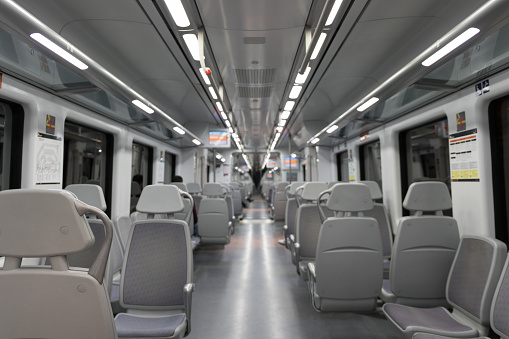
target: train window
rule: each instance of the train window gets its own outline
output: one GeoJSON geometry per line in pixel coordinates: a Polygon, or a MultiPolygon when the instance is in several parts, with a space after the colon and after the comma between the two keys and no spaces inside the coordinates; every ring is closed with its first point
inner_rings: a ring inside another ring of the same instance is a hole
{"type": "Polygon", "coordinates": [[[103,190],[108,208],[107,213],[110,211],[111,199],[111,191],[113,156],[113,136],[86,126],[80,125],[73,122],[66,121],[64,129],[64,187],[71,184],[95,184],[101,186],[103,190]]]}
{"type": "Polygon", "coordinates": [[[152,184],[153,153],[153,149],[150,147],[136,143],[133,143],[132,148],[132,167],[131,176],[134,180],[135,175],[140,179],[142,187],[144,187],[149,184],[152,184]]]}
{"type": "Polygon", "coordinates": [[[23,135],[23,128],[24,112],[22,107],[16,104],[4,101],[0,101],[0,190],[4,190],[17,188],[21,188],[21,176],[23,135]]]}
{"type": "Polygon", "coordinates": [[[337,175],[338,181],[347,182],[349,182],[348,153],[349,152],[346,151],[339,153],[336,155],[337,165],[337,175]]]}
{"type": "MultiPolygon", "coordinates": [[[[449,155],[448,130],[448,123],[447,119],[442,119],[404,131],[400,135],[400,151],[402,179],[402,197],[406,195],[409,185],[415,182],[432,180],[444,182],[451,191],[449,155]]],[[[452,209],[443,213],[447,215],[452,215],[452,209]]]]}
{"type": "Polygon", "coordinates": [[[380,140],[363,145],[359,147],[360,171],[361,176],[361,180],[376,181],[382,190],[382,178],[381,157],[381,153],[380,140]]]}
{"type": "Polygon", "coordinates": [[[176,172],[176,155],[166,152],[165,154],[165,158],[164,179],[164,184],[168,184],[172,182],[172,178],[176,175],[175,170],[176,172]]]}
{"type": "Polygon", "coordinates": [[[497,239],[509,243],[508,217],[509,205],[509,152],[509,97],[505,97],[494,101],[490,104],[489,113],[491,144],[492,166],[493,189],[494,197],[493,201],[495,213],[495,235],[497,239]]]}

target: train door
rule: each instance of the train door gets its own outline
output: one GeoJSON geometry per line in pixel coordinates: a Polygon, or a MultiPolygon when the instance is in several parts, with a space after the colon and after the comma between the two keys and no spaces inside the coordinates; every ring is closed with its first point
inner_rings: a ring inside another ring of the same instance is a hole
{"type": "Polygon", "coordinates": [[[5,190],[10,189],[21,188],[22,160],[23,138],[23,130],[24,112],[22,106],[6,101],[0,100],[0,190],[5,190]]]}
{"type": "Polygon", "coordinates": [[[348,157],[348,153],[349,152],[345,151],[343,152],[337,153],[336,157],[337,167],[337,175],[338,181],[343,182],[349,182],[349,178],[348,157]]]}
{"type": "Polygon", "coordinates": [[[360,168],[361,180],[373,181],[377,182],[381,190],[383,189],[382,182],[381,153],[380,140],[365,144],[359,147],[360,168]]]}
{"type": "MultiPolygon", "coordinates": [[[[449,141],[448,122],[446,118],[435,121],[406,130],[400,133],[400,143],[401,177],[402,197],[404,197],[411,183],[423,181],[440,181],[445,183],[451,192],[450,164],[449,155],[449,141]]],[[[452,210],[446,210],[443,214],[452,216],[452,210]]],[[[404,210],[404,215],[408,215],[408,211],[404,210]]]]}
{"type": "Polygon", "coordinates": [[[507,243],[509,242],[509,227],[508,222],[509,200],[508,193],[509,195],[509,96],[493,101],[490,105],[489,111],[490,133],[491,138],[492,172],[494,199],[493,197],[495,217],[495,234],[496,238],[507,243]]]}
{"type": "Polygon", "coordinates": [[[64,188],[71,184],[93,184],[101,186],[104,193],[107,206],[106,214],[110,215],[111,208],[112,182],[113,150],[113,136],[98,130],[72,122],[66,120],[64,128],[64,174],[63,176],[64,188]]]}

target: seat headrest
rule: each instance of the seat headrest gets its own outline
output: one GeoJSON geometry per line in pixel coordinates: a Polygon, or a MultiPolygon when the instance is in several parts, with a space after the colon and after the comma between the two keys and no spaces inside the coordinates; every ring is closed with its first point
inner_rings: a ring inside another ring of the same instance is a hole
{"type": "Polygon", "coordinates": [[[202,191],[202,195],[207,196],[221,196],[224,194],[222,186],[218,183],[205,183],[202,191]]]}
{"type": "Polygon", "coordinates": [[[0,213],[2,217],[0,221],[0,256],[25,257],[46,257],[70,254],[83,251],[94,244],[94,236],[84,215],[79,216],[75,202],[79,203],[74,194],[64,190],[18,189],[0,192],[0,213]]]}
{"type": "Polygon", "coordinates": [[[135,181],[132,181],[131,184],[131,196],[138,196],[140,195],[142,190],[141,189],[139,183],[135,181]]]}
{"type": "Polygon", "coordinates": [[[286,187],[290,184],[287,182],[281,182],[276,186],[276,190],[279,191],[285,191],[286,187]]]}
{"type": "Polygon", "coordinates": [[[101,210],[105,211],[107,207],[104,196],[102,188],[99,186],[91,184],[75,184],[71,185],[68,185],[65,189],[75,194],[77,198],[88,205],[96,207],[101,210]]]}
{"type": "Polygon", "coordinates": [[[233,187],[233,188],[238,190],[240,188],[239,183],[235,182],[230,182],[230,186],[233,187]]]}
{"type": "Polygon", "coordinates": [[[293,195],[295,195],[297,188],[304,185],[304,182],[292,182],[289,189],[288,194],[293,195]]]}
{"type": "Polygon", "coordinates": [[[308,182],[303,185],[303,187],[304,187],[301,194],[300,195],[302,199],[307,200],[317,200],[320,194],[324,191],[328,189],[327,184],[323,182],[308,182]]]}
{"type": "Polygon", "coordinates": [[[362,181],[359,183],[361,183],[367,186],[370,191],[371,196],[373,200],[381,199],[383,197],[382,192],[377,182],[373,181],[362,181]]]}
{"type": "Polygon", "coordinates": [[[188,192],[187,186],[184,183],[180,182],[171,182],[170,185],[173,185],[177,187],[181,190],[185,192],[188,192]]]}
{"type": "Polygon", "coordinates": [[[184,204],[178,187],[171,185],[148,185],[143,190],[137,204],[136,209],[138,212],[150,214],[170,214],[179,212],[184,209],[184,204]]]}
{"type": "Polygon", "coordinates": [[[336,184],[340,182],[330,182],[326,185],[328,185],[328,188],[331,188],[336,184]]]}
{"type": "Polygon", "coordinates": [[[338,183],[331,188],[331,193],[327,202],[326,207],[334,211],[349,212],[360,212],[373,209],[373,201],[368,187],[361,183],[338,183]]]}
{"type": "Polygon", "coordinates": [[[187,183],[187,189],[188,193],[195,193],[193,194],[201,193],[202,191],[201,185],[198,183],[187,183]]]}
{"type": "Polygon", "coordinates": [[[411,184],[404,199],[403,205],[407,210],[416,211],[435,211],[446,210],[452,208],[452,200],[447,186],[443,182],[429,181],[427,182],[420,182],[411,184]]]}

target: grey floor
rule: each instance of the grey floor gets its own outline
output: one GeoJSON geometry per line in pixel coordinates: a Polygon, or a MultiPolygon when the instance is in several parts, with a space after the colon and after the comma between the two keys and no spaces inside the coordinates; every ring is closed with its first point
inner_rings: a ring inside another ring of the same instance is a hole
{"type": "Polygon", "coordinates": [[[196,288],[193,294],[192,313],[192,330],[188,338],[389,338],[402,338],[401,333],[378,312],[367,314],[345,313],[317,313],[312,307],[307,285],[297,274],[291,260],[289,251],[276,242],[282,237],[282,223],[269,220],[265,202],[258,197],[244,211],[245,217],[237,226],[230,244],[223,249],[203,246],[197,249],[194,254],[194,277],[196,288]]]}

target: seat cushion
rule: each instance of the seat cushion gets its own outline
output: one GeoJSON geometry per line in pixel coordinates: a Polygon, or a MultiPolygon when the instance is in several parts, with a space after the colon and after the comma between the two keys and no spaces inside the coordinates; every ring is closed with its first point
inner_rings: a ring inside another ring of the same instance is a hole
{"type": "Polygon", "coordinates": [[[144,317],[123,313],[116,315],[115,322],[117,333],[119,338],[126,337],[137,337],[135,338],[144,337],[154,337],[158,338],[163,337],[170,337],[174,336],[176,329],[185,322],[185,314],[180,314],[163,317],[144,317]]]}
{"type": "Polygon", "coordinates": [[[475,336],[479,334],[477,330],[462,324],[455,320],[446,309],[442,307],[432,308],[418,308],[395,304],[384,304],[383,310],[388,319],[391,321],[404,332],[423,332],[444,335],[450,335],[464,337],[475,336]]]}
{"type": "MultiPolygon", "coordinates": [[[[411,338],[414,339],[449,339],[453,337],[449,337],[438,335],[426,333],[417,333],[411,338]]],[[[471,338],[474,339],[490,339],[487,337],[477,337],[475,338],[471,338]]]]}

